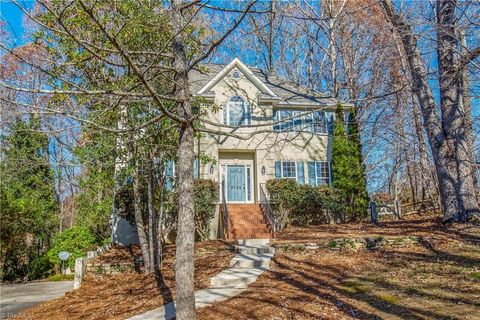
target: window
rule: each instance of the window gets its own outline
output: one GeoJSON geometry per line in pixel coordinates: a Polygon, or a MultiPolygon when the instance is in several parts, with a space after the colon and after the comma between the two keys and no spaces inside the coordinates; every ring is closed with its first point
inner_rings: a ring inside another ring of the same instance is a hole
{"type": "Polygon", "coordinates": [[[296,163],[293,161],[283,161],[282,164],[282,178],[286,178],[295,179],[297,178],[296,167],[296,163]]]}
{"type": "Polygon", "coordinates": [[[290,131],[301,131],[317,133],[322,134],[327,132],[327,120],[325,112],[319,111],[302,115],[302,114],[307,112],[306,111],[284,109],[280,110],[276,110],[274,116],[274,121],[278,123],[275,124],[273,130],[283,132],[290,131]]]}
{"type": "Polygon", "coordinates": [[[233,96],[224,108],[224,114],[223,112],[224,120],[224,124],[236,127],[248,124],[251,124],[251,114],[250,105],[246,104],[243,98],[239,96],[233,96]]]}
{"type": "Polygon", "coordinates": [[[324,185],[329,185],[330,183],[330,163],[328,162],[319,161],[315,162],[315,169],[316,173],[315,174],[316,184],[317,186],[324,185]]]}
{"type": "Polygon", "coordinates": [[[241,78],[241,74],[239,70],[235,69],[231,74],[232,79],[237,80],[239,80],[241,78]]]}
{"type": "Polygon", "coordinates": [[[321,111],[317,111],[319,112],[315,112],[312,114],[313,118],[313,122],[312,126],[314,134],[315,133],[326,133],[327,131],[327,123],[325,115],[325,113],[321,111]]]}

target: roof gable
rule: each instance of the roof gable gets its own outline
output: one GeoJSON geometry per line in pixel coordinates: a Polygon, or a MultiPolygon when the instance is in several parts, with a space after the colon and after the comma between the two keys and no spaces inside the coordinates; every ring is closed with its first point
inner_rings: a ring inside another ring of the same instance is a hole
{"type": "Polygon", "coordinates": [[[210,90],[220,81],[226,76],[235,68],[236,68],[241,72],[263,93],[273,97],[277,97],[277,95],[261,80],[244,64],[237,58],[235,58],[219,72],[205,85],[195,94],[202,95],[206,93],[210,90]]]}

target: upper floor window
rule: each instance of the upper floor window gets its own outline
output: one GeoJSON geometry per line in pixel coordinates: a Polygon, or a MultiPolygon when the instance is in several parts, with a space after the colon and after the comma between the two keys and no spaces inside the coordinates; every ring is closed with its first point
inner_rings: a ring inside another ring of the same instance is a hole
{"type": "Polygon", "coordinates": [[[242,97],[238,96],[233,96],[226,105],[223,110],[223,124],[236,127],[238,126],[247,125],[251,125],[251,110],[250,105],[246,103],[242,97]]]}
{"type": "Polygon", "coordinates": [[[277,123],[273,126],[275,131],[301,131],[317,133],[327,133],[328,129],[328,121],[326,113],[322,111],[316,111],[311,113],[305,114],[307,112],[296,110],[281,109],[283,110],[274,110],[274,121],[277,123]]]}

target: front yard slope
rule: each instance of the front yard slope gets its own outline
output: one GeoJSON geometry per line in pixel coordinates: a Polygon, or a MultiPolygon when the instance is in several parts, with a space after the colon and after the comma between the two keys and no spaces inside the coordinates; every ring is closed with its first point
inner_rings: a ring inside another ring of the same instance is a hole
{"type": "MultiPolygon", "coordinates": [[[[77,319],[101,320],[108,319],[124,319],[159,307],[174,300],[175,294],[174,261],[175,246],[168,246],[165,251],[165,257],[162,266],[162,278],[158,279],[153,275],[147,276],[140,273],[128,272],[112,275],[97,275],[93,273],[88,274],[85,281],[80,289],[69,292],[62,298],[35,306],[18,315],[15,319],[33,319],[37,320],[46,319],[50,320],[77,319]]],[[[195,291],[210,286],[210,279],[216,274],[229,267],[230,260],[236,255],[229,250],[228,244],[221,241],[208,241],[196,244],[195,253],[195,291]]],[[[103,262],[117,263],[132,259],[135,252],[126,248],[121,249],[117,247],[100,258],[103,262]]]]}

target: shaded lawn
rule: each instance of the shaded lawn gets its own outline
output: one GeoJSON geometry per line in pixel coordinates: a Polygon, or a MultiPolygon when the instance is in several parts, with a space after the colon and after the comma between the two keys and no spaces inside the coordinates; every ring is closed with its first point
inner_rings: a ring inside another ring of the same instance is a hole
{"type": "MultiPolygon", "coordinates": [[[[405,247],[391,247],[373,251],[361,250],[357,252],[345,251],[336,252],[326,249],[309,251],[296,249],[277,250],[270,272],[265,273],[245,292],[224,302],[199,310],[199,319],[401,319],[480,319],[480,246],[475,240],[480,238],[480,228],[462,225],[432,227],[431,222],[423,219],[416,230],[414,224],[407,224],[398,229],[399,223],[387,228],[390,235],[411,235],[416,232],[428,235],[420,245],[412,245],[405,247]],[[397,230],[405,228],[411,232],[406,234],[397,230]]],[[[338,228],[343,232],[357,237],[369,234],[368,227],[355,229],[351,224],[341,226],[317,226],[318,229],[338,228]],[[348,225],[353,227],[349,232],[348,225]]],[[[325,231],[312,229],[317,240],[325,231]]]]}
{"type": "MultiPolygon", "coordinates": [[[[142,274],[131,272],[109,276],[105,275],[100,276],[92,274],[88,274],[81,288],[67,293],[64,297],[32,307],[17,315],[16,319],[46,319],[50,320],[71,319],[122,319],[151,310],[171,301],[175,296],[174,264],[175,246],[168,246],[165,251],[164,261],[162,265],[163,279],[158,279],[153,275],[147,276],[142,274]],[[161,292],[156,284],[162,288],[161,292]]],[[[209,241],[196,244],[195,253],[195,290],[201,289],[209,286],[211,277],[228,267],[230,261],[235,254],[228,250],[227,244],[221,241],[209,241]]],[[[99,259],[108,262],[124,262],[133,260],[133,254],[139,254],[139,248],[134,248],[133,250],[114,248],[99,259]]]]}

